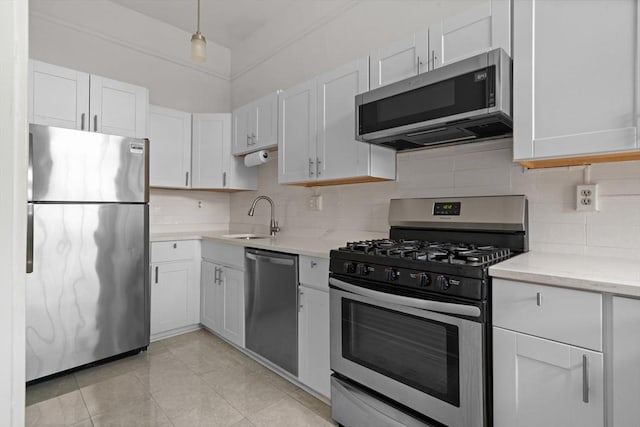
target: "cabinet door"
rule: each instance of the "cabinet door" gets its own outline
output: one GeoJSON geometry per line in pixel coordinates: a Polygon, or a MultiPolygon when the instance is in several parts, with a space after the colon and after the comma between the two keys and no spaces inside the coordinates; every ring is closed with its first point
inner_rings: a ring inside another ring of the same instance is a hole
{"type": "Polygon", "coordinates": [[[203,260],[201,264],[201,311],[200,320],[203,325],[212,330],[218,333],[222,334],[222,313],[223,306],[221,296],[223,292],[223,288],[220,284],[220,274],[222,267],[216,264],[203,260]]]}
{"type": "Polygon", "coordinates": [[[230,155],[229,151],[230,133],[230,114],[193,114],[192,120],[192,188],[224,188],[227,180],[225,169],[226,157],[230,155]]]}
{"type": "Polygon", "coordinates": [[[90,75],[90,113],[89,130],[96,132],[140,138],[147,138],[148,90],[145,88],[121,82],[98,76],[90,75]]]}
{"type": "Polygon", "coordinates": [[[191,154],[191,114],[166,108],[151,105],[149,111],[150,167],[149,165],[150,185],[156,187],[179,188],[190,188],[191,154]]]}
{"type": "Polygon", "coordinates": [[[230,341],[239,346],[244,347],[244,272],[239,270],[223,267],[221,275],[223,308],[222,325],[221,334],[230,341]]]}
{"type": "Polygon", "coordinates": [[[315,79],[304,83],[282,92],[280,96],[279,107],[278,152],[279,183],[291,183],[312,181],[316,179],[315,161],[316,155],[316,97],[317,91],[315,79]]]}
{"type": "Polygon", "coordinates": [[[199,290],[193,288],[196,281],[196,264],[192,261],[183,262],[161,263],[152,265],[151,298],[150,306],[151,310],[151,336],[198,323],[198,317],[194,318],[194,313],[198,313],[199,308],[195,293],[199,290]]]}
{"type": "Polygon", "coordinates": [[[256,126],[251,131],[250,137],[252,150],[262,149],[276,147],[278,142],[277,136],[278,120],[278,92],[274,92],[252,103],[255,120],[252,123],[256,126]]]}
{"type": "Polygon", "coordinates": [[[357,94],[366,91],[368,87],[368,58],[363,58],[345,65],[322,76],[317,79],[318,106],[318,125],[316,167],[317,179],[324,180],[355,177],[368,175],[371,144],[355,141],[355,120],[354,99],[357,94]]]}
{"type": "Polygon", "coordinates": [[[232,152],[234,155],[249,152],[250,138],[249,122],[251,114],[251,104],[249,104],[233,111],[232,116],[232,152]]]}
{"type": "Polygon", "coordinates": [[[612,313],[613,321],[612,371],[613,393],[612,401],[613,403],[612,420],[609,424],[616,427],[636,427],[640,418],[640,406],[637,401],[640,393],[640,300],[614,296],[612,313]]]}
{"type": "Polygon", "coordinates": [[[374,89],[415,75],[428,70],[428,31],[425,30],[405,39],[399,41],[387,47],[375,50],[370,56],[370,89],[374,89]]]}
{"type": "Polygon", "coordinates": [[[494,427],[600,427],[604,425],[604,405],[603,362],[602,353],[595,352],[494,327],[493,332],[494,427]]]}
{"type": "Polygon", "coordinates": [[[329,293],[304,286],[300,286],[299,331],[299,379],[306,385],[326,397],[330,396],[330,381],[329,324],[329,293]]]}
{"type": "Polygon", "coordinates": [[[514,1],[514,80],[513,84],[514,106],[514,156],[515,160],[567,157],[638,150],[637,134],[638,48],[637,36],[638,8],[637,0],[625,0],[610,2],[584,0],[580,1],[531,1],[514,1]]]}
{"type": "Polygon", "coordinates": [[[510,0],[485,0],[461,14],[442,20],[439,25],[433,25],[429,30],[429,46],[430,50],[429,59],[432,69],[496,48],[502,48],[510,56],[511,35],[510,0]]]}
{"type": "Polygon", "coordinates": [[[29,122],[39,124],[73,129],[88,130],[89,120],[89,74],[33,60],[29,60],[29,122]]]}

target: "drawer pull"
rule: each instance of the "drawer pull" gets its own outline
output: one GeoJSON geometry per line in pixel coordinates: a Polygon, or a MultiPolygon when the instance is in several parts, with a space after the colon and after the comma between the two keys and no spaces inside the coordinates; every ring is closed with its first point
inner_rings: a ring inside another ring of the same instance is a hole
{"type": "Polygon", "coordinates": [[[583,395],[582,399],[584,403],[589,403],[589,378],[588,359],[587,355],[583,355],[582,357],[583,361],[582,367],[583,373],[583,395]]]}
{"type": "Polygon", "coordinates": [[[537,292],[536,300],[537,304],[538,307],[542,306],[542,294],[541,292],[537,292]]]}
{"type": "Polygon", "coordinates": [[[315,268],[317,266],[317,262],[313,261],[310,262],[310,267],[313,268],[315,268]]]}
{"type": "Polygon", "coordinates": [[[157,265],[155,268],[155,284],[159,283],[158,282],[159,268],[157,265]]]}
{"type": "Polygon", "coordinates": [[[177,243],[173,243],[173,248],[176,249],[177,247],[177,243]]]}

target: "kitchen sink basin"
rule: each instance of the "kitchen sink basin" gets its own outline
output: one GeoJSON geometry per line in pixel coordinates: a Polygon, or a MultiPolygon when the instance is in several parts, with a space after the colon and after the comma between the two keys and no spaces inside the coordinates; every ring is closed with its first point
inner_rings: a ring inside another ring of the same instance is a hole
{"type": "Polygon", "coordinates": [[[227,234],[222,236],[226,238],[237,239],[263,239],[271,237],[267,235],[253,234],[227,234]]]}

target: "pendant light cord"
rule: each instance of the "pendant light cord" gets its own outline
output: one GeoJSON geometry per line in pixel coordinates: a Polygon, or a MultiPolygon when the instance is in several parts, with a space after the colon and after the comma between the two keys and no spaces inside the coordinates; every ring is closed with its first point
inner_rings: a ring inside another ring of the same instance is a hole
{"type": "Polygon", "coordinates": [[[200,33],[200,0],[197,0],[197,33],[200,33]]]}

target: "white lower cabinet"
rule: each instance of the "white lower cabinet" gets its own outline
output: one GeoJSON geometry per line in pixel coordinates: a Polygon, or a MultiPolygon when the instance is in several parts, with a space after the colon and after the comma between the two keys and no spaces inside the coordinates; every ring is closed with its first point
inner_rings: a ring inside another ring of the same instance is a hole
{"type": "Polygon", "coordinates": [[[611,418],[609,425],[615,427],[634,427],[639,425],[640,421],[640,313],[640,300],[630,298],[613,296],[612,301],[612,363],[613,367],[612,376],[612,391],[613,389],[611,418]]]}
{"type": "MultiPolygon", "coordinates": [[[[202,264],[201,297],[201,324],[233,343],[241,347],[245,346],[244,321],[244,271],[236,267],[222,264],[213,260],[203,259],[202,264]]],[[[225,245],[215,244],[215,247],[221,247],[225,245]]]]}
{"type": "Polygon", "coordinates": [[[200,320],[199,311],[200,304],[199,279],[199,241],[176,241],[174,242],[154,242],[151,246],[150,324],[151,341],[197,328],[200,320]]]}
{"type": "Polygon", "coordinates": [[[329,362],[330,356],[329,347],[329,293],[302,285],[300,289],[299,330],[299,380],[306,385],[326,397],[330,396],[330,369],[329,362]]]}
{"type": "Polygon", "coordinates": [[[601,353],[495,327],[493,334],[494,427],[591,427],[604,426],[604,400],[603,357],[601,353]]]}
{"type": "Polygon", "coordinates": [[[299,362],[299,380],[304,384],[321,395],[328,398],[330,394],[330,374],[329,301],[329,259],[299,255],[299,313],[298,320],[299,362]]]}

